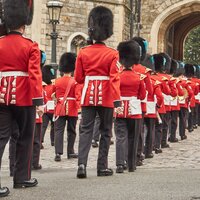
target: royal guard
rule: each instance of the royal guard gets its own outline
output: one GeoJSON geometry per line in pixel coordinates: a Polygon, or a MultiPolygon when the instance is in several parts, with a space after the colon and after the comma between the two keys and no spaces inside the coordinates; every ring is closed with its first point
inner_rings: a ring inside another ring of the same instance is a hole
{"type": "Polygon", "coordinates": [[[153,78],[153,74],[155,74],[155,69],[153,56],[149,55],[148,54],[143,62],[143,65],[150,69],[151,69],[151,76],[150,74],[151,81],[153,88],[153,93],[151,94],[148,93],[147,97],[146,108],[146,112],[144,118],[144,122],[146,126],[146,130],[145,147],[144,154],[145,152],[145,158],[152,158],[154,157],[153,153],[153,149],[155,141],[155,126],[156,120],[158,116],[158,112],[157,109],[162,107],[164,102],[164,100],[161,89],[161,82],[153,78]]]}
{"type": "Polygon", "coordinates": [[[175,97],[171,97],[170,103],[171,107],[171,112],[170,110],[171,116],[169,134],[169,136],[168,141],[173,142],[178,142],[178,138],[176,137],[176,133],[178,122],[178,118],[180,110],[180,106],[178,98],[179,96],[183,96],[184,95],[184,91],[182,86],[181,85],[181,79],[174,77],[179,66],[178,62],[176,60],[172,59],[170,71],[170,75],[174,76],[173,77],[173,79],[171,76],[171,79],[175,85],[177,89],[177,96],[175,97]]]}
{"type": "Polygon", "coordinates": [[[189,111],[188,122],[188,131],[191,132],[195,129],[193,129],[193,125],[195,110],[195,106],[196,102],[195,100],[195,96],[198,95],[199,91],[199,84],[195,82],[192,78],[194,77],[195,73],[195,69],[193,65],[191,64],[185,64],[185,76],[188,78],[187,83],[189,86],[189,87],[193,92],[193,94],[190,100],[189,107],[188,106],[189,111]]]}
{"type": "Polygon", "coordinates": [[[97,166],[97,176],[109,176],[113,174],[113,170],[108,167],[108,155],[110,143],[113,117],[113,108],[120,106],[120,83],[118,71],[120,65],[118,61],[118,52],[115,50],[109,47],[104,43],[113,33],[113,15],[110,9],[102,6],[99,6],[92,9],[88,18],[88,28],[91,41],[95,41],[92,45],[82,48],[79,52],[77,59],[75,73],[75,80],[80,84],[84,84],[81,101],[82,111],[82,118],[79,143],[79,153],[77,178],[86,178],[86,170],[88,155],[91,145],[95,118],[98,112],[101,124],[100,129],[101,135],[99,145],[99,152],[97,166]]]}
{"type": "Polygon", "coordinates": [[[183,140],[187,139],[187,137],[185,133],[186,128],[187,124],[188,107],[191,97],[192,99],[193,93],[193,92],[191,88],[187,83],[187,78],[183,75],[185,75],[185,67],[184,69],[185,64],[181,62],[178,62],[178,69],[177,67],[175,74],[174,72],[174,77],[176,77],[179,81],[180,87],[183,91],[183,95],[179,96],[178,97],[178,101],[180,106],[179,117],[179,134],[181,138],[181,140],[183,140]]]}
{"type": "MultiPolygon", "coordinates": [[[[0,100],[0,149],[1,149],[0,153],[1,159],[4,151],[5,146],[10,137],[13,120],[15,120],[19,129],[19,136],[17,140],[16,153],[16,157],[13,181],[14,181],[13,188],[31,187],[36,186],[38,183],[36,179],[31,179],[31,169],[32,147],[35,122],[35,116],[36,110],[40,117],[43,113],[42,78],[40,67],[40,51],[36,43],[27,38],[23,37],[25,30],[25,25],[31,25],[33,14],[33,0],[6,0],[3,5],[5,21],[5,24],[8,30],[8,34],[5,36],[0,38],[0,85],[1,83],[0,92],[1,93],[0,100]]],[[[9,192],[8,188],[0,188],[0,196],[6,196],[9,192]]]]}
{"type": "Polygon", "coordinates": [[[164,103],[166,111],[166,114],[164,115],[163,124],[163,129],[161,145],[162,148],[168,148],[169,146],[169,144],[167,144],[168,135],[169,131],[169,127],[171,119],[171,99],[173,99],[177,97],[177,92],[176,83],[176,79],[171,76],[173,75],[169,75],[171,66],[171,59],[168,54],[164,53],[160,53],[160,56],[164,56],[163,57],[165,60],[165,64],[162,72],[158,74],[161,75],[159,76],[166,78],[171,91],[169,95],[165,95],[164,93],[164,103]]]}
{"type": "Polygon", "coordinates": [[[56,100],[55,115],[54,131],[55,137],[55,161],[61,161],[61,155],[63,155],[64,135],[66,123],[67,121],[67,155],[68,159],[73,158],[77,158],[78,156],[74,150],[74,145],[76,137],[76,127],[78,116],[79,103],[77,102],[76,93],[77,88],[78,84],[77,84],[72,76],[75,68],[76,55],[73,53],[63,53],[60,59],[59,66],[59,70],[63,75],[63,76],[55,80],[55,84],[53,86],[53,91],[54,95],[53,95],[56,100]]]}
{"type": "Polygon", "coordinates": [[[195,73],[193,78],[191,79],[196,85],[198,89],[198,94],[196,95],[195,96],[195,106],[194,111],[193,124],[193,128],[196,129],[198,128],[198,120],[199,116],[198,112],[200,101],[200,92],[199,94],[200,89],[200,78],[199,80],[200,74],[200,70],[198,65],[194,65],[194,69],[195,73]]]}
{"type": "MultiPolygon", "coordinates": [[[[140,37],[134,37],[132,40],[137,42],[140,46],[140,55],[141,55],[140,59],[140,63],[134,66],[133,70],[136,72],[145,76],[144,79],[145,84],[146,88],[146,96],[147,98],[147,94],[152,95],[153,91],[152,85],[150,77],[151,71],[152,70],[144,66],[143,66],[142,62],[143,63],[146,57],[148,46],[148,42],[144,39],[140,37]]],[[[141,127],[138,146],[137,155],[137,165],[140,166],[142,165],[142,161],[144,158],[143,154],[144,152],[144,128],[142,125],[141,127]]],[[[141,102],[143,115],[142,116],[142,120],[144,120],[144,115],[146,112],[146,103],[147,99],[146,98],[141,102]]],[[[143,122],[142,123],[143,125],[143,122]]]]}
{"type": "Polygon", "coordinates": [[[120,88],[122,105],[121,108],[116,109],[115,131],[116,137],[116,164],[117,166],[116,173],[123,173],[124,169],[124,161],[126,160],[127,142],[128,144],[128,171],[133,173],[136,169],[137,153],[137,149],[140,132],[137,130],[141,130],[142,122],[142,113],[141,100],[145,99],[146,95],[146,91],[144,81],[145,76],[137,73],[133,70],[134,66],[140,62],[140,47],[138,43],[132,40],[127,42],[121,42],[118,46],[119,55],[120,59],[120,63],[124,66],[124,70],[120,74],[120,88]]]}
{"type": "Polygon", "coordinates": [[[156,73],[151,76],[153,77],[151,77],[153,80],[161,82],[161,89],[164,99],[164,101],[163,105],[159,108],[158,109],[156,122],[155,129],[155,145],[154,147],[156,155],[158,153],[162,153],[161,144],[162,137],[163,131],[163,125],[165,118],[166,111],[165,104],[165,96],[169,96],[171,94],[171,90],[168,83],[168,79],[162,75],[165,70],[166,60],[166,58],[159,54],[154,54],[156,55],[153,55],[155,66],[155,71],[156,73]]]}
{"type": "MultiPolygon", "coordinates": [[[[46,66],[42,67],[42,74],[43,86],[44,96],[45,108],[45,112],[43,116],[42,131],[42,144],[44,141],[44,139],[45,133],[49,123],[50,122],[51,127],[50,132],[50,136],[51,146],[54,146],[54,123],[53,119],[54,111],[54,106],[55,108],[54,102],[52,98],[53,90],[53,86],[52,82],[55,78],[55,71],[52,67],[51,65],[44,65],[46,66]]],[[[42,145],[41,143],[41,148],[44,148],[43,143],[42,145]]]]}

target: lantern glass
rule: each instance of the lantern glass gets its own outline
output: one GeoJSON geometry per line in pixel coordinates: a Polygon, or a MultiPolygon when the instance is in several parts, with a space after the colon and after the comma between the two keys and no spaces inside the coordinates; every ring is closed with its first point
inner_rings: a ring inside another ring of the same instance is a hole
{"type": "Polygon", "coordinates": [[[49,1],[47,4],[48,11],[49,13],[49,17],[50,23],[59,23],[60,16],[61,10],[63,6],[63,3],[62,3],[58,1],[49,1]]]}

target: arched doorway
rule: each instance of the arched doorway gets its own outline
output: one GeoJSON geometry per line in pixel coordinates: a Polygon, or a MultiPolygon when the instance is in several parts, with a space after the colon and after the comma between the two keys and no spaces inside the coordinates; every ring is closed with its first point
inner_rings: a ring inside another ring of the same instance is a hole
{"type": "Polygon", "coordinates": [[[183,56],[184,41],[188,33],[195,27],[199,25],[200,25],[200,1],[184,0],[183,1],[173,5],[169,7],[157,17],[152,26],[151,33],[150,47],[152,51],[152,53],[162,52],[164,51],[168,53],[174,58],[180,60],[182,60],[183,56]]]}
{"type": "Polygon", "coordinates": [[[69,37],[67,44],[67,50],[68,52],[72,52],[77,54],[80,48],[84,47],[87,43],[86,41],[88,36],[84,33],[80,32],[77,32],[73,34],[69,37]]]}

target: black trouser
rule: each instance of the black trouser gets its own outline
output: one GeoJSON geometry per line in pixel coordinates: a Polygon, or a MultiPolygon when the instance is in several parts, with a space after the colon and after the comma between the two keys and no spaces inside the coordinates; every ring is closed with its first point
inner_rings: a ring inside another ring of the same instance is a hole
{"type": "Polygon", "coordinates": [[[126,160],[126,153],[127,145],[126,147],[127,142],[126,141],[128,137],[128,165],[129,169],[134,169],[136,168],[137,154],[137,149],[140,131],[137,131],[141,129],[141,119],[135,119],[121,118],[117,118],[115,121],[115,125],[116,143],[116,165],[124,165],[124,161],[126,160]]]}
{"type": "Polygon", "coordinates": [[[161,142],[162,144],[166,144],[167,143],[167,139],[169,130],[169,125],[171,118],[171,114],[168,110],[168,113],[167,111],[165,115],[164,113],[164,116],[162,120],[163,120],[163,124],[162,137],[161,142]]]}
{"type": "Polygon", "coordinates": [[[193,125],[196,125],[194,126],[198,125],[199,112],[198,114],[199,105],[197,102],[194,109],[194,118],[193,125]]]}
{"type": "Polygon", "coordinates": [[[186,123],[187,117],[187,112],[188,112],[187,108],[181,107],[179,113],[179,135],[181,136],[185,136],[186,123]]]}
{"type": "Polygon", "coordinates": [[[198,126],[200,126],[200,105],[199,103],[198,110],[198,126]]]}
{"type": "Polygon", "coordinates": [[[19,136],[17,140],[16,149],[16,157],[14,175],[14,182],[22,182],[25,180],[29,180],[31,177],[31,168],[32,148],[33,138],[35,122],[35,116],[36,110],[34,106],[6,106],[0,105],[0,167],[4,150],[7,143],[13,131],[13,121],[16,121],[17,125],[19,129],[19,136]]]}
{"type": "Polygon", "coordinates": [[[163,128],[163,119],[165,114],[159,114],[162,121],[162,124],[161,122],[160,124],[158,119],[156,119],[155,130],[155,148],[158,148],[159,149],[161,145],[162,134],[163,128]]]}
{"type": "Polygon", "coordinates": [[[98,114],[97,115],[95,119],[94,127],[93,132],[93,140],[98,141],[99,141],[100,133],[100,118],[98,114]]]}
{"type": "Polygon", "coordinates": [[[191,112],[189,112],[188,121],[188,130],[193,129],[194,120],[195,108],[196,107],[192,107],[191,109],[190,107],[191,112]]]}
{"type": "Polygon", "coordinates": [[[13,121],[13,131],[12,131],[9,143],[9,160],[10,174],[14,175],[12,174],[14,174],[14,169],[16,154],[16,146],[17,140],[19,136],[19,131],[16,121],[13,121]]]}
{"type": "Polygon", "coordinates": [[[63,153],[64,136],[64,132],[66,124],[66,120],[67,122],[67,154],[73,154],[74,152],[74,145],[76,137],[76,126],[78,117],[66,116],[61,116],[55,121],[54,125],[55,129],[55,153],[58,154],[62,155],[63,153]]]}
{"type": "Polygon", "coordinates": [[[148,155],[152,153],[153,149],[153,147],[155,139],[155,123],[156,119],[154,118],[144,118],[144,120],[147,130],[146,138],[145,143],[145,155],[148,155]]]}
{"type": "Polygon", "coordinates": [[[100,136],[99,149],[97,165],[97,169],[104,169],[108,167],[108,162],[107,164],[108,159],[108,155],[110,143],[112,126],[113,112],[113,108],[101,107],[87,106],[89,107],[82,107],[82,113],[81,128],[79,142],[79,149],[78,154],[79,156],[78,161],[78,165],[83,164],[87,167],[88,154],[91,146],[93,135],[93,131],[95,119],[96,116],[98,112],[98,114],[100,118],[100,136]]]}
{"type": "Polygon", "coordinates": [[[171,111],[171,119],[170,134],[170,139],[171,141],[175,140],[176,136],[176,133],[178,122],[179,111],[177,110],[173,110],[175,111],[171,111]]]}
{"type": "Polygon", "coordinates": [[[42,128],[42,123],[36,123],[34,134],[33,152],[32,163],[33,166],[37,167],[39,164],[40,153],[41,145],[42,136],[41,132],[42,128]]]}
{"type": "Polygon", "coordinates": [[[144,112],[142,115],[141,124],[143,125],[140,126],[140,130],[138,130],[139,132],[139,138],[137,150],[137,157],[139,161],[141,158],[141,154],[144,153],[144,125],[143,127],[144,121],[144,112]]]}
{"type": "Polygon", "coordinates": [[[54,126],[53,117],[53,113],[44,113],[43,117],[42,130],[42,142],[44,142],[45,133],[48,126],[49,122],[51,122],[50,137],[51,143],[53,146],[54,142],[54,126]]]}

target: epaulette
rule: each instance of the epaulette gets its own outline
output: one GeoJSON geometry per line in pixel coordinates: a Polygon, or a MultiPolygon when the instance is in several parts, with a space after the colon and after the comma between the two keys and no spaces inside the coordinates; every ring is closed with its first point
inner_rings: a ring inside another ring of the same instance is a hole
{"type": "Polygon", "coordinates": [[[145,73],[151,72],[152,70],[150,68],[146,68],[145,73]]]}
{"type": "Polygon", "coordinates": [[[140,74],[140,80],[144,80],[147,76],[143,74],[140,74]]]}
{"type": "Polygon", "coordinates": [[[47,85],[43,80],[42,82],[42,86],[46,86],[47,85]]]}
{"type": "Polygon", "coordinates": [[[171,81],[173,81],[177,79],[175,77],[171,77],[170,80],[171,81]]]}
{"type": "Polygon", "coordinates": [[[156,81],[154,85],[158,85],[162,83],[161,82],[157,80],[156,81]]]}
{"type": "Polygon", "coordinates": [[[55,84],[56,79],[52,79],[51,81],[52,85],[56,85],[55,84]]]}
{"type": "Polygon", "coordinates": [[[28,40],[33,43],[35,42],[33,40],[29,38],[24,36],[23,34],[22,36],[23,38],[28,40]]]}
{"type": "Polygon", "coordinates": [[[123,71],[123,67],[119,61],[117,61],[116,64],[118,71],[118,72],[122,72],[123,71]]]}
{"type": "Polygon", "coordinates": [[[168,79],[166,77],[162,77],[162,79],[163,81],[167,81],[168,79]]]}

